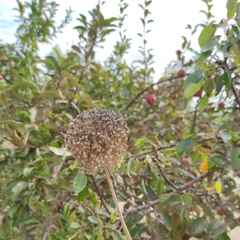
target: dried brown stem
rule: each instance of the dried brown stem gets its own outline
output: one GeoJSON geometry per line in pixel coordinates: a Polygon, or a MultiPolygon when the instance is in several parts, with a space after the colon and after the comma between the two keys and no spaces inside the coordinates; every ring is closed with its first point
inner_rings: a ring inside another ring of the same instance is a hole
{"type": "Polygon", "coordinates": [[[105,171],[107,179],[110,189],[112,195],[116,208],[117,212],[119,217],[124,231],[126,235],[128,240],[132,240],[132,238],[129,232],[124,219],[119,206],[118,201],[113,185],[110,177],[109,170],[107,169],[105,169],[105,171]]]}

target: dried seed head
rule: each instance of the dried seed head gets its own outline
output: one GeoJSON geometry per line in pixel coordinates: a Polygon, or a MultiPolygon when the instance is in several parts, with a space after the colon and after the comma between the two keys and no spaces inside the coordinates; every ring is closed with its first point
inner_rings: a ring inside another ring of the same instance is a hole
{"type": "Polygon", "coordinates": [[[123,153],[127,150],[127,141],[130,130],[128,128],[125,120],[121,114],[118,114],[110,110],[92,109],[91,110],[82,112],[70,123],[65,139],[66,148],[72,153],[74,158],[78,160],[80,164],[80,168],[88,174],[93,174],[98,170],[102,171],[106,168],[112,168],[119,167],[121,162],[123,153]]]}

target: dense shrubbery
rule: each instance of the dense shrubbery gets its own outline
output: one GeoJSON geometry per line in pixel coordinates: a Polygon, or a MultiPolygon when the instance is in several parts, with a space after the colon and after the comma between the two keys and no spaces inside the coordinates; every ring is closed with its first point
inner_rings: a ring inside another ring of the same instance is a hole
{"type": "Polygon", "coordinates": [[[189,29],[198,40],[201,51],[192,48],[189,40],[184,37],[181,51],[177,51],[176,58],[166,69],[163,78],[153,80],[153,68],[154,54],[147,44],[147,35],[151,25],[150,0],[139,5],[143,12],[142,22],[143,32],[138,34],[144,44],[139,48],[142,58],[136,59],[132,65],[127,64],[125,57],[131,46],[131,41],[125,34],[124,22],[128,5],[124,0],[120,0],[119,16],[107,19],[102,15],[99,4],[87,16],[80,14],[76,28],[80,40],[70,51],[63,55],[54,47],[54,54],[43,59],[39,55],[39,44],[49,42],[70,20],[72,11],[67,11],[65,19],[60,26],[56,26],[54,19],[57,9],[56,2],[37,0],[24,4],[18,0],[19,27],[16,32],[17,42],[13,45],[1,43],[0,48],[0,139],[1,143],[0,156],[0,169],[1,187],[0,191],[1,217],[0,239],[62,239],[125,239],[104,174],[98,173],[95,177],[87,175],[87,183],[78,176],[85,176],[78,168],[77,162],[64,150],[64,137],[69,123],[79,112],[93,108],[111,109],[124,115],[130,128],[129,147],[117,172],[115,186],[119,199],[122,203],[124,216],[133,239],[190,239],[229,239],[227,232],[238,224],[240,197],[236,182],[240,175],[240,99],[239,95],[240,31],[240,4],[235,0],[227,0],[227,16],[217,23],[211,13],[211,1],[203,0],[206,4],[206,22],[195,26],[188,25],[189,29]],[[113,31],[119,31],[119,38],[110,56],[101,64],[95,60],[96,48],[104,42],[113,31]],[[185,52],[192,52],[192,59],[186,59],[185,52]],[[179,73],[176,66],[180,66],[186,72],[179,73]],[[194,35],[197,29],[201,31],[199,36],[194,35]],[[148,94],[153,94],[151,98],[146,101],[148,94]]]}

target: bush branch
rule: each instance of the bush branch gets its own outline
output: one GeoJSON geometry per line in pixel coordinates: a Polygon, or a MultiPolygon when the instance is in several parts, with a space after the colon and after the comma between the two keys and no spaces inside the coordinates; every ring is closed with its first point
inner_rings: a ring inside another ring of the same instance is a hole
{"type": "Polygon", "coordinates": [[[180,77],[174,76],[171,77],[167,79],[157,81],[159,82],[153,83],[144,89],[140,92],[129,102],[125,108],[126,111],[133,103],[134,103],[137,98],[138,98],[149,89],[154,86],[159,84],[171,81],[176,79],[180,77]]]}
{"type": "Polygon", "coordinates": [[[231,85],[231,89],[235,97],[235,99],[238,105],[240,106],[240,99],[236,90],[233,84],[231,85]]]}
{"type": "MultiPolygon", "coordinates": [[[[187,189],[196,183],[201,181],[208,176],[208,173],[204,173],[198,177],[186,183],[171,193],[169,194],[172,196],[183,191],[187,189]]],[[[156,205],[161,201],[162,197],[155,200],[149,202],[143,205],[132,208],[125,212],[124,216],[126,216],[130,214],[144,210],[156,205]]]]}

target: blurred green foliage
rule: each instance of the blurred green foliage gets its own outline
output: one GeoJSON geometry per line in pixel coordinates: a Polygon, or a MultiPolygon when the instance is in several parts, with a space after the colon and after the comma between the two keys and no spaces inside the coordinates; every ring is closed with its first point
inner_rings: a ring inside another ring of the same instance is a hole
{"type": "Polygon", "coordinates": [[[78,24],[75,28],[80,41],[64,54],[57,48],[53,48],[53,54],[40,58],[40,44],[49,43],[71,20],[71,9],[66,11],[66,17],[58,27],[54,20],[59,5],[55,1],[35,0],[25,3],[17,0],[19,26],[16,32],[16,44],[0,43],[0,50],[0,144],[0,176],[1,180],[0,197],[0,239],[45,239],[54,240],[77,239],[125,239],[104,174],[99,173],[95,176],[87,176],[78,170],[78,164],[64,148],[64,135],[69,123],[78,113],[93,107],[111,109],[124,115],[131,131],[128,151],[124,154],[122,166],[114,172],[116,192],[123,207],[123,213],[133,239],[190,239],[230,239],[227,232],[238,225],[239,219],[240,197],[238,185],[240,174],[239,156],[240,148],[240,85],[239,73],[240,59],[240,26],[239,21],[240,3],[233,0],[226,1],[227,15],[218,23],[211,13],[212,1],[203,0],[207,10],[200,10],[206,17],[206,22],[187,27],[199,41],[200,50],[191,48],[191,41],[184,37],[181,52],[166,68],[161,80],[154,80],[154,70],[152,66],[154,59],[153,49],[149,48],[147,38],[151,28],[151,1],[144,0],[139,6],[143,13],[140,19],[143,31],[137,35],[143,40],[139,50],[141,57],[128,64],[126,60],[127,53],[131,46],[131,39],[127,37],[124,23],[128,6],[127,1],[119,0],[119,16],[104,18],[99,4],[86,15],[80,13],[77,19],[78,24]],[[114,32],[119,32],[119,37],[111,54],[101,63],[95,60],[96,50],[114,32]],[[156,104],[151,105],[146,102],[146,98],[151,92],[157,96],[156,104]],[[183,68],[187,76],[178,78],[177,71],[183,68]],[[218,102],[224,102],[224,108],[218,106],[218,102]],[[185,53],[191,53],[191,57],[187,58],[185,53]],[[196,36],[197,30],[200,30],[200,35],[196,36]]]}

